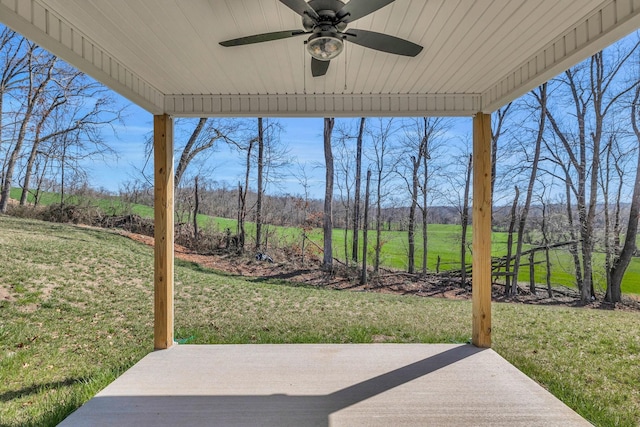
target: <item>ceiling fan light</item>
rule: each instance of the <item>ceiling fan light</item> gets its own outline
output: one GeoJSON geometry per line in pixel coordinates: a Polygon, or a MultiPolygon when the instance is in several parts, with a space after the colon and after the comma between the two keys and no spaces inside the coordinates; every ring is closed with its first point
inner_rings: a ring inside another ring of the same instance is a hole
{"type": "Polygon", "coordinates": [[[344,47],[343,42],[340,38],[330,35],[314,34],[309,39],[306,46],[308,51],[312,57],[322,61],[329,61],[337,56],[342,52],[344,47]]]}

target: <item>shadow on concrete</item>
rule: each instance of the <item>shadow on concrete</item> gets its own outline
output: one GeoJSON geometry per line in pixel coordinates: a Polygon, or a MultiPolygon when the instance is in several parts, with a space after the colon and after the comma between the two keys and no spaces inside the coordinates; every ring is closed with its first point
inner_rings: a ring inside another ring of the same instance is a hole
{"type": "Polygon", "coordinates": [[[64,421],[60,426],[90,425],[95,426],[162,426],[166,425],[239,426],[329,426],[331,414],[455,363],[484,350],[469,345],[455,347],[419,361],[369,379],[326,395],[315,395],[303,396],[279,394],[271,395],[174,396],[149,396],[95,397],[64,421]]]}

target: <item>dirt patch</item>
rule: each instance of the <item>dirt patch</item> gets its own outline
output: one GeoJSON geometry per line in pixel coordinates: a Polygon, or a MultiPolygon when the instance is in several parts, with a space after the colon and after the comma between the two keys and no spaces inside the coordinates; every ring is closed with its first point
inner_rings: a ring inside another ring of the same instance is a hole
{"type": "Polygon", "coordinates": [[[9,290],[2,286],[0,286],[0,302],[3,301],[14,301],[15,299],[9,290]]]}
{"type": "MultiPolygon", "coordinates": [[[[175,245],[175,255],[178,259],[199,264],[204,267],[230,274],[246,277],[287,281],[293,283],[340,290],[434,297],[456,300],[471,300],[471,286],[468,281],[463,287],[459,278],[433,274],[421,275],[389,270],[383,271],[366,285],[361,285],[357,269],[338,265],[332,275],[322,271],[318,260],[308,261],[303,267],[290,258],[281,263],[276,256],[274,262],[259,261],[248,255],[241,256],[223,252],[203,255],[195,253],[180,245],[175,245]]],[[[555,290],[553,298],[549,298],[546,291],[540,290],[534,295],[527,289],[521,289],[520,295],[505,297],[504,286],[493,284],[492,299],[497,302],[503,302],[574,307],[584,307],[576,290],[565,288],[555,290]]],[[[613,304],[597,300],[585,307],[591,308],[640,312],[640,298],[625,297],[622,303],[613,304]]],[[[120,234],[153,247],[154,238],[121,230],[120,234]]]]}

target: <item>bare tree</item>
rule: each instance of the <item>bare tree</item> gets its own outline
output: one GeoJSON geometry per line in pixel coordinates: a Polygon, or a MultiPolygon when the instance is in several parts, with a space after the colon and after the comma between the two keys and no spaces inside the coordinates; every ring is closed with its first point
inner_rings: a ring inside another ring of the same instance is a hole
{"type": "Polygon", "coordinates": [[[335,119],[333,118],[324,118],[324,139],[325,173],[325,187],[323,227],[324,239],[323,269],[326,271],[332,271],[333,267],[332,234],[333,232],[332,215],[333,189],[334,172],[333,157],[331,144],[331,140],[335,119]]]}
{"type": "Polygon", "coordinates": [[[43,156],[52,151],[46,149],[42,150],[42,145],[55,141],[65,134],[74,134],[82,141],[91,143],[93,147],[87,147],[86,156],[100,155],[107,151],[112,152],[102,141],[102,133],[116,122],[121,121],[122,108],[118,106],[110,95],[108,89],[99,83],[87,77],[82,73],[62,63],[58,63],[53,76],[52,82],[33,115],[35,125],[31,137],[32,141],[24,172],[20,205],[24,205],[29,192],[37,155],[43,156]]]}
{"type": "Polygon", "coordinates": [[[28,74],[25,98],[25,107],[21,119],[21,123],[12,149],[8,159],[0,194],[0,212],[6,212],[11,187],[13,183],[13,174],[21,152],[33,114],[37,106],[44,94],[46,88],[53,77],[53,75],[57,58],[47,53],[32,43],[29,43],[26,53],[27,57],[26,61],[28,74]]]}
{"type": "Polygon", "coordinates": [[[197,175],[194,179],[194,201],[193,218],[194,236],[194,240],[197,242],[199,238],[198,217],[200,209],[200,203],[199,182],[199,178],[197,175]]]}
{"type": "MultiPolygon", "coordinates": [[[[455,244],[460,244],[459,249],[460,260],[456,256],[455,263],[459,262],[463,283],[466,279],[466,263],[467,251],[470,250],[470,245],[467,239],[468,231],[470,208],[470,196],[472,181],[472,172],[473,160],[471,150],[471,141],[468,137],[461,141],[460,146],[454,148],[452,153],[448,153],[448,163],[443,172],[443,187],[445,187],[441,192],[442,197],[447,205],[455,209],[455,218],[452,223],[461,223],[461,228],[460,237],[455,237],[455,244]]],[[[437,266],[439,269],[439,262],[437,266]]]]}
{"type": "Polygon", "coordinates": [[[280,139],[281,124],[277,121],[259,118],[258,123],[258,134],[256,138],[258,149],[254,159],[256,166],[256,193],[255,212],[256,234],[256,249],[260,251],[267,243],[269,223],[275,220],[276,215],[269,211],[268,202],[270,199],[265,197],[268,185],[273,184],[277,185],[282,179],[282,175],[281,171],[290,164],[289,156],[287,147],[283,145],[280,139]]]}
{"type": "Polygon", "coordinates": [[[354,208],[353,216],[352,255],[353,262],[358,262],[358,253],[359,245],[358,241],[359,235],[360,207],[361,174],[362,164],[362,158],[363,136],[365,128],[365,119],[363,116],[360,120],[359,129],[357,139],[356,160],[355,183],[354,208]]]}
{"type": "Polygon", "coordinates": [[[517,219],[517,207],[518,207],[520,191],[517,185],[514,188],[514,196],[509,217],[509,224],[507,234],[507,250],[505,264],[505,295],[515,295],[517,292],[517,285],[518,279],[515,273],[511,268],[512,255],[513,249],[513,236],[515,231],[515,227],[517,219]]]}
{"type": "MultiPolygon", "coordinates": [[[[448,126],[446,119],[442,118],[426,117],[416,121],[415,126],[405,128],[404,148],[400,155],[405,161],[398,163],[399,167],[397,171],[399,177],[404,180],[410,198],[409,217],[407,234],[408,240],[408,266],[407,270],[410,274],[415,272],[415,245],[416,211],[418,207],[418,200],[421,188],[426,192],[428,177],[427,172],[424,168],[424,158],[428,157],[430,149],[448,126]]],[[[426,270],[426,263],[422,266],[426,270]]],[[[421,207],[426,210],[426,206],[421,207]]]]}
{"type": "Polygon", "coordinates": [[[263,196],[264,188],[263,190],[264,167],[264,144],[265,146],[264,136],[263,119],[258,117],[258,136],[257,140],[258,146],[257,169],[257,190],[256,213],[256,242],[255,246],[257,251],[261,249],[262,235],[262,214],[263,196]]]}
{"type": "Polygon", "coordinates": [[[244,185],[239,182],[238,185],[238,205],[237,220],[238,218],[237,230],[238,242],[237,247],[240,252],[244,251],[246,235],[245,224],[247,213],[247,197],[249,184],[251,165],[251,160],[252,150],[255,144],[255,139],[250,139],[246,146],[245,174],[244,185]]]}
{"type": "Polygon", "coordinates": [[[361,280],[361,284],[364,285],[367,283],[367,258],[368,244],[369,212],[370,183],[371,181],[371,172],[370,168],[367,172],[366,184],[365,197],[364,214],[363,223],[363,254],[362,259],[361,280]]]}
{"type": "Polygon", "coordinates": [[[302,221],[299,220],[295,222],[301,225],[301,260],[304,264],[307,234],[310,229],[308,222],[308,218],[310,202],[310,189],[309,176],[306,167],[307,165],[303,163],[298,163],[298,169],[295,173],[295,176],[302,187],[304,192],[302,197],[298,199],[296,206],[298,210],[302,209],[302,221]]]}
{"type": "Polygon", "coordinates": [[[575,186],[567,184],[576,198],[582,263],[582,279],[579,283],[582,303],[587,303],[595,296],[593,278],[593,253],[595,240],[594,224],[598,199],[598,182],[602,141],[606,118],[618,101],[635,88],[639,81],[635,80],[628,85],[616,84],[618,75],[623,66],[637,49],[639,42],[629,50],[606,60],[603,52],[599,52],[591,57],[589,62],[566,71],[560,84],[567,89],[572,100],[573,116],[576,121],[574,129],[564,129],[555,114],[547,108],[547,118],[561,143],[577,181],[575,186]]]}
{"type": "Polygon", "coordinates": [[[492,159],[491,184],[492,206],[493,206],[493,198],[495,194],[495,185],[497,172],[499,140],[505,130],[505,122],[512,105],[512,103],[510,103],[505,106],[497,110],[494,114],[495,120],[492,120],[493,125],[491,138],[492,148],[491,155],[492,159]]]}
{"type": "MultiPolygon", "coordinates": [[[[409,212],[408,235],[408,272],[412,275],[415,271],[415,216],[417,207],[418,185],[419,187],[418,173],[421,162],[421,158],[411,154],[410,159],[412,164],[410,193],[411,195],[411,203],[409,212]]],[[[423,151],[419,149],[419,156],[422,157],[423,151]]]]}
{"type": "Polygon", "coordinates": [[[422,215],[422,273],[426,274],[427,270],[428,252],[428,239],[429,207],[430,201],[437,192],[431,189],[436,186],[434,182],[441,170],[442,164],[438,162],[440,156],[439,151],[446,142],[442,137],[444,133],[450,126],[449,122],[445,120],[441,122],[432,124],[427,118],[422,118],[424,127],[424,137],[426,142],[424,155],[422,157],[422,167],[421,176],[419,180],[419,191],[422,196],[422,203],[418,205],[422,215]],[[435,127],[431,128],[432,125],[436,125],[435,127]]]}
{"type": "Polygon", "coordinates": [[[622,279],[632,257],[636,251],[636,241],[638,229],[638,221],[640,214],[640,86],[636,86],[634,99],[631,104],[631,123],[637,142],[636,151],[637,157],[635,177],[627,227],[624,244],[622,249],[619,254],[611,261],[611,267],[607,273],[609,277],[606,293],[606,299],[610,302],[620,302],[622,296],[621,287],[622,279]]]}
{"type": "Polygon", "coordinates": [[[336,129],[337,137],[337,145],[334,149],[334,160],[336,164],[336,182],[340,193],[339,197],[343,211],[339,217],[343,219],[344,224],[337,224],[344,229],[344,243],[345,261],[348,266],[351,260],[356,264],[358,260],[359,246],[360,201],[363,138],[365,129],[365,118],[360,118],[356,137],[351,122],[340,122],[336,129]],[[351,140],[356,140],[355,148],[351,144],[351,140]],[[351,238],[348,237],[351,231],[351,238]]]}
{"type": "Polygon", "coordinates": [[[369,126],[368,128],[372,142],[372,159],[374,166],[376,185],[376,217],[375,221],[376,225],[376,238],[375,249],[374,270],[375,274],[379,271],[381,250],[382,248],[382,227],[383,223],[382,212],[382,205],[386,192],[384,185],[393,172],[395,165],[388,165],[388,158],[392,148],[391,139],[397,130],[393,119],[381,119],[380,117],[374,126],[369,126]]]}
{"type": "MultiPolygon", "coordinates": [[[[0,151],[1,153],[5,141],[3,136],[5,124],[4,117],[4,102],[5,96],[15,90],[18,90],[30,72],[27,60],[30,56],[25,54],[24,49],[25,44],[29,48],[27,40],[8,28],[4,26],[0,34],[0,137],[0,151]]],[[[3,167],[0,176],[0,183],[4,182],[6,167],[3,167]]]]}
{"type": "MultiPolygon", "coordinates": [[[[540,110],[540,114],[534,149],[534,154],[531,163],[529,179],[524,205],[521,210],[518,225],[518,229],[516,249],[513,272],[513,284],[517,284],[520,262],[522,251],[524,232],[525,227],[533,195],[534,186],[536,181],[540,158],[542,140],[544,136],[547,99],[547,85],[546,83],[538,88],[539,92],[533,91],[531,92],[538,102],[540,110]]],[[[530,287],[530,292],[534,295],[536,291],[534,282],[530,287]]],[[[517,290],[517,286],[512,286],[512,291],[517,290]]]]}
{"type": "Polygon", "coordinates": [[[550,246],[549,227],[548,225],[549,221],[549,202],[545,197],[546,187],[543,183],[543,189],[540,198],[540,203],[542,211],[541,214],[541,225],[540,229],[542,233],[544,250],[546,271],[545,278],[546,287],[549,298],[553,298],[553,294],[551,284],[551,270],[550,251],[549,244],[550,246]]]}
{"type": "Polygon", "coordinates": [[[355,156],[351,146],[348,142],[352,138],[349,134],[349,130],[344,128],[338,128],[338,132],[337,142],[333,150],[335,177],[339,194],[339,199],[341,203],[344,217],[342,226],[344,235],[343,246],[345,262],[348,266],[353,255],[349,252],[349,245],[350,241],[348,237],[350,229],[350,221],[353,214],[351,205],[352,199],[352,193],[355,181],[354,176],[358,173],[354,171],[353,160],[355,156]]]}
{"type": "Polygon", "coordinates": [[[473,160],[472,154],[469,154],[468,159],[468,163],[466,169],[466,175],[464,189],[463,204],[461,214],[461,282],[463,286],[466,284],[466,262],[467,240],[467,231],[469,223],[469,196],[471,184],[471,180],[473,160]]]}
{"type": "MultiPolygon", "coordinates": [[[[36,123],[33,141],[29,156],[27,160],[26,168],[22,188],[20,203],[21,207],[25,205],[30,186],[30,182],[32,171],[40,145],[46,138],[42,137],[43,129],[47,121],[53,112],[67,102],[67,97],[62,93],[52,97],[49,101],[49,104],[41,110],[36,123]]],[[[51,135],[56,136],[57,132],[51,135]]]]}
{"type": "MultiPolygon", "coordinates": [[[[201,154],[210,154],[217,142],[224,142],[231,143],[242,150],[242,144],[235,141],[235,135],[239,130],[241,126],[241,122],[237,120],[228,119],[221,119],[199,118],[195,126],[190,132],[185,144],[181,147],[176,147],[180,154],[176,169],[174,180],[174,187],[178,188],[188,166],[201,154]]],[[[176,128],[185,129],[191,121],[187,119],[176,121],[176,128]]],[[[150,144],[147,149],[150,151],[150,144]]]]}
{"type": "MultiPolygon", "coordinates": [[[[51,179],[56,179],[58,172],[60,177],[59,191],[61,204],[65,203],[65,194],[68,190],[72,193],[80,186],[87,186],[88,175],[82,164],[88,159],[101,158],[113,154],[113,149],[103,140],[100,127],[88,126],[85,122],[85,126],[81,126],[74,130],[69,131],[67,127],[65,132],[55,133],[48,141],[49,148],[44,156],[48,157],[47,161],[51,166],[50,175],[51,179]]],[[[72,112],[64,111],[67,109],[57,109],[51,121],[64,125],[68,117],[77,117],[84,113],[82,106],[77,106],[72,112]]]]}
{"type": "Polygon", "coordinates": [[[621,198],[624,186],[627,159],[633,150],[623,150],[621,145],[618,140],[620,135],[618,129],[611,129],[608,139],[603,150],[604,154],[603,164],[600,169],[599,184],[601,188],[603,201],[602,206],[602,210],[604,217],[604,234],[603,238],[604,242],[606,281],[607,289],[610,289],[610,274],[613,258],[620,253],[621,246],[620,241],[622,223],[621,218],[622,202],[621,198]],[[612,193],[616,195],[612,201],[612,193]]]}
{"type": "Polygon", "coordinates": [[[562,182],[564,192],[563,196],[566,213],[565,217],[567,223],[565,229],[570,244],[567,249],[572,257],[574,268],[574,272],[578,289],[582,289],[583,284],[582,263],[580,255],[578,231],[576,230],[573,200],[572,196],[576,193],[576,189],[570,168],[570,163],[562,155],[563,149],[560,144],[555,141],[555,138],[551,138],[550,142],[546,137],[543,141],[549,156],[547,160],[555,166],[555,168],[547,168],[545,172],[562,182]]]}

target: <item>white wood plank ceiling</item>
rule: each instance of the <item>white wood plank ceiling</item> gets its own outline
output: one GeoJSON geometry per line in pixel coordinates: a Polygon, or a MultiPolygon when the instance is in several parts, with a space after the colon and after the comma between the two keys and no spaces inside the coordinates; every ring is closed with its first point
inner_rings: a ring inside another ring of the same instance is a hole
{"type": "Polygon", "coordinates": [[[567,68],[640,27],[640,0],[399,0],[351,24],[348,28],[376,31],[407,39],[425,47],[416,58],[393,55],[347,43],[346,52],[332,61],[326,76],[311,78],[309,56],[304,47],[305,36],[225,49],[218,42],[252,34],[302,28],[300,16],[276,0],[0,0],[0,21],[25,35],[154,114],[165,113],[181,116],[356,116],[471,115],[478,111],[491,112],[567,68]]]}

